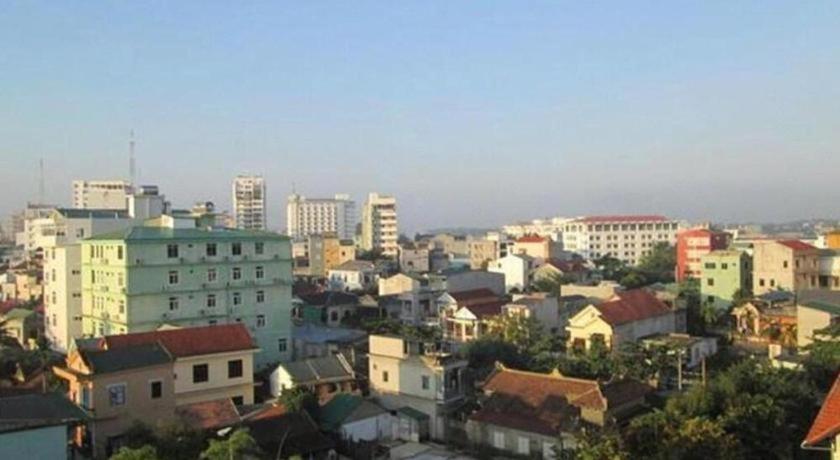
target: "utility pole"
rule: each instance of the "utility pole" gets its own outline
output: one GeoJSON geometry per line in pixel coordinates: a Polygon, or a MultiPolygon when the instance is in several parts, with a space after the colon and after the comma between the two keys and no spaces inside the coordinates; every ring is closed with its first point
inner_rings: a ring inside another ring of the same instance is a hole
{"type": "Polygon", "coordinates": [[[705,354],[702,358],[701,363],[702,383],[702,384],[705,389],[706,385],[706,375],[707,377],[706,368],[706,357],[705,354]]]}
{"type": "Polygon", "coordinates": [[[682,366],[682,349],[677,352],[678,363],[677,370],[677,379],[678,391],[682,391],[683,387],[682,366]]]}

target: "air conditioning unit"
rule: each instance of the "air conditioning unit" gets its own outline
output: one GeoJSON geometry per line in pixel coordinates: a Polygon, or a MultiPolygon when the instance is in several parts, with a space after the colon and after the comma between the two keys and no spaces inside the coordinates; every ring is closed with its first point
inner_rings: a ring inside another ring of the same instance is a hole
{"type": "Polygon", "coordinates": [[[200,261],[203,262],[207,261],[206,260],[206,258],[207,257],[204,256],[200,257],[200,261]]]}
{"type": "Polygon", "coordinates": [[[206,315],[207,314],[205,310],[204,309],[200,309],[199,312],[202,316],[206,315]]]}
{"type": "Polygon", "coordinates": [[[272,257],[276,260],[279,260],[280,259],[280,255],[278,254],[276,254],[272,257]]]}
{"type": "Polygon", "coordinates": [[[168,312],[164,312],[163,314],[162,312],[162,318],[164,319],[168,319],[170,315],[168,312]]]}
{"type": "Polygon", "coordinates": [[[135,262],[136,265],[143,265],[143,260],[141,259],[136,259],[135,262]]]}
{"type": "Polygon", "coordinates": [[[179,260],[180,263],[184,263],[185,261],[186,260],[182,257],[180,257],[179,260]]]}

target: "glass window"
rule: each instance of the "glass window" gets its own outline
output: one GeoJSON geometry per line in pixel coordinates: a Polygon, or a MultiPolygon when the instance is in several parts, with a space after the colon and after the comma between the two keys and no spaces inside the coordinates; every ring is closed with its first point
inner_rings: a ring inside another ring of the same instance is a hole
{"type": "Polygon", "coordinates": [[[287,350],[287,339],[283,338],[279,339],[278,340],[278,351],[281,352],[286,352],[287,350]]]}
{"type": "Polygon", "coordinates": [[[264,253],[264,243],[262,242],[256,242],[255,245],[255,254],[260,255],[264,253]]]}
{"type": "Polygon", "coordinates": [[[261,290],[256,292],[256,302],[259,303],[264,303],[265,299],[265,292],[261,290]]]}
{"type": "Polygon", "coordinates": [[[212,283],[216,281],[217,277],[217,272],[215,268],[208,268],[207,273],[207,281],[212,283]]]}
{"type": "Polygon", "coordinates": [[[243,361],[240,359],[236,360],[232,360],[228,361],[228,378],[239,378],[243,376],[243,361]]]}
{"type": "Polygon", "coordinates": [[[232,243],[231,247],[231,251],[232,255],[237,256],[242,254],[242,248],[241,243],[236,242],[238,243],[232,243]]]}
{"type": "Polygon", "coordinates": [[[206,305],[208,308],[212,308],[216,306],[216,298],[215,294],[208,294],[206,300],[206,305]]]}
{"type": "Polygon", "coordinates": [[[151,399],[158,399],[162,397],[162,382],[160,381],[154,381],[150,382],[150,387],[151,399]]]}
{"type": "Polygon", "coordinates": [[[168,280],[170,285],[178,284],[179,282],[179,274],[177,270],[172,270],[168,272],[168,280]]]}
{"type": "Polygon", "coordinates": [[[430,380],[429,376],[424,375],[422,376],[421,377],[421,383],[422,389],[427,390],[429,389],[430,385],[430,380]]]}
{"type": "Polygon", "coordinates": [[[241,278],[241,269],[238,267],[233,267],[232,270],[232,279],[235,280],[240,280],[241,278]]]}
{"type": "Polygon", "coordinates": [[[232,298],[232,302],[234,306],[237,306],[241,304],[241,294],[238,292],[234,292],[232,298]]]}
{"type": "Polygon", "coordinates": [[[117,246],[117,258],[118,260],[122,260],[124,256],[123,252],[124,250],[122,246],[117,246]]]}
{"type": "Polygon", "coordinates": [[[106,388],[108,389],[109,401],[110,406],[112,407],[125,405],[126,401],[126,385],[122,383],[118,384],[110,385],[106,388]]]}
{"type": "Polygon", "coordinates": [[[266,323],[266,320],[265,315],[258,315],[257,317],[256,326],[259,328],[265,327],[266,323]]]}
{"type": "Polygon", "coordinates": [[[263,279],[264,277],[264,270],[263,266],[257,266],[255,270],[255,275],[256,279],[263,279]]]}
{"type": "Polygon", "coordinates": [[[206,246],[206,256],[213,257],[217,255],[217,247],[216,243],[208,243],[206,246]]]}
{"type": "Polygon", "coordinates": [[[177,258],[179,257],[179,253],[178,246],[177,244],[168,244],[167,247],[167,257],[170,258],[177,258]]]}
{"type": "Polygon", "coordinates": [[[209,364],[198,364],[193,366],[193,383],[197,383],[206,382],[209,380],[209,364]]]}
{"type": "Polygon", "coordinates": [[[179,305],[178,298],[176,297],[170,297],[169,300],[169,307],[170,311],[174,311],[178,309],[179,305]]]}
{"type": "Polygon", "coordinates": [[[382,381],[387,383],[389,380],[389,375],[388,371],[383,371],[382,374],[382,381]]]}

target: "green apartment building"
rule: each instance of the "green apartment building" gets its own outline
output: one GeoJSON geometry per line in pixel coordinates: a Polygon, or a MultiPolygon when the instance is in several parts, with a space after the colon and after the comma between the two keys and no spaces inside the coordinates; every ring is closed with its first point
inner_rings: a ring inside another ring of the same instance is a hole
{"type": "Polygon", "coordinates": [[[100,235],[84,240],[82,244],[82,325],[84,337],[93,337],[155,330],[162,327],[189,327],[219,324],[245,323],[260,349],[255,358],[257,368],[291,358],[291,316],[292,280],[291,245],[288,238],[275,233],[225,229],[178,228],[143,226],[100,235]]]}
{"type": "Polygon", "coordinates": [[[717,250],[701,256],[701,266],[702,274],[700,282],[700,288],[703,301],[711,304],[717,309],[726,309],[732,304],[733,296],[738,289],[752,287],[752,261],[750,256],[743,252],[735,250],[717,250]]]}

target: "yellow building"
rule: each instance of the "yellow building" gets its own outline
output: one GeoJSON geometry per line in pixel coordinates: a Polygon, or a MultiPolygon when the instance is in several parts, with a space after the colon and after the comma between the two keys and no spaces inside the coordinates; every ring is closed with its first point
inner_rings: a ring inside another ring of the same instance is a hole
{"type": "Polygon", "coordinates": [[[826,233],[825,236],[825,240],[826,248],[831,249],[840,249],[840,230],[833,230],[826,233]]]}
{"type": "Polygon", "coordinates": [[[777,241],[758,241],[754,244],[753,253],[753,294],[758,295],[780,289],[795,292],[805,289],[813,289],[819,287],[820,252],[816,247],[798,240],[781,240],[777,241]]]}

